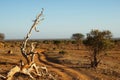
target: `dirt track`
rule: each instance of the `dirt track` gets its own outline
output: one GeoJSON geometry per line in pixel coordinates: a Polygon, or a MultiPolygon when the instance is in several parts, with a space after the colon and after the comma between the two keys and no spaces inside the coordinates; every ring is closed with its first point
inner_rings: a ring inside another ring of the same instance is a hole
{"type": "Polygon", "coordinates": [[[46,64],[44,65],[50,68],[47,68],[55,72],[60,75],[61,75],[62,79],[63,80],[91,80],[90,77],[86,76],[86,75],[79,72],[73,69],[59,64],[53,63],[47,60],[45,54],[40,54],[38,57],[39,61],[44,64],[46,64]]]}

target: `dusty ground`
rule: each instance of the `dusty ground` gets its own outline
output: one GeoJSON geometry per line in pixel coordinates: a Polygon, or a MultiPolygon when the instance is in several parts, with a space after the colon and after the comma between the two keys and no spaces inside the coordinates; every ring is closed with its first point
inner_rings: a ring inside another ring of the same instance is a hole
{"type": "MultiPolygon", "coordinates": [[[[36,57],[36,61],[37,65],[42,66],[46,66],[51,74],[58,80],[120,80],[120,50],[119,46],[109,51],[107,51],[104,57],[103,56],[100,64],[99,64],[97,69],[90,68],[89,52],[84,46],[80,47],[80,50],[77,50],[76,45],[68,42],[64,44],[62,43],[58,45],[55,45],[51,42],[46,41],[44,42],[39,41],[36,46],[37,49],[44,49],[46,52],[44,54],[40,54],[40,56],[37,55],[36,57]]],[[[8,41],[6,42],[0,42],[0,74],[6,76],[10,69],[16,65],[19,65],[19,61],[23,58],[20,52],[20,48],[21,42],[19,41],[8,41]],[[13,51],[11,52],[13,53],[9,53],[9,50],[13,51]]],[[[19,75],[16,76],[20,78],[17,80],[29,80],[28,78],[22,75],[22,77],[19,77],[19,75]]],[[[37,79],[40,80],[48,80],[50,79],[40,78],[42,79],[37,79]]],[[[27,45],[28,47],[30,46],[28,45],[27,45]]]]}

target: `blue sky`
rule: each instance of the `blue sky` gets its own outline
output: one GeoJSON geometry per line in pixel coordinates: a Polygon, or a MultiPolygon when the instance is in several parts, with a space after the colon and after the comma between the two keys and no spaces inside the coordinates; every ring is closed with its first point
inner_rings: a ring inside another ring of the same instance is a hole
{"type": "Polygon", "coordinates": [[[38,39],[42,39],[61,38],[69,38],[71,37],[73,33],[82,33],[85,35],[91,31],[93,29],[105,30],[109,30],[113,33],[113,37],[120,37],[120,0],[0,0],[0,33],[4,33],[6,37],[6,39],[23,39],[26,35],[29,29],[33,23],[32,20],[34,20],[37,14],[40,13],[41,9],[41,8],[45,8],[43,17],[46,19],[40,23],[37,27],[40,31],[41,32],[35,33],[37,32],[33,31],[31,38],[38,39]]]}

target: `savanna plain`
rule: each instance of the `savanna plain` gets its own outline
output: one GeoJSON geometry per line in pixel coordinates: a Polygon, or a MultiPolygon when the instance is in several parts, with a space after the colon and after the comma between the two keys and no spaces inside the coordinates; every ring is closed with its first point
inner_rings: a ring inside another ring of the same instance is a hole
{"type": "MultiPolygon", "coordinates": [[[[48,70],[48,72],[52,74],[55,79],[56,80],[120,80],[120,42],[119,40],[115,42],[115,46],[110,50],[105,52],[101,55],[100,54],[99,59],[101,59],[100,63],[99,63],[97,68],[91,68],[90,57],[90,52],[84,45],[84,44],[79,45],[79,50],[78,47],[74,42],[75,41],[67,40],[30,40],[27,45],[28,52],[30,49],[30,43],[35,42],[35,51],[39,53],[40,54],[35,56],[35,60],[37,65],[42,66],[46,66],[48,70]],[[44,53],[40,53],[41,49],[43,52],[44,53]],[[54,43],[57,41],[59,43],[54,43]]],[[[4,41],[0,41],[0,74],[6,76],[7,74],[14,66],[19,65],[20,60],[24,60],[23,55],[22,57],[20,48],[22,43],[22,40],[6,40],[4,41]]],[[[30,80],[28,76],[21,74],[15,74],[13,80],[30,80]]],[[[37,78],[36,80],[54,80],[50,78],[50,79],[46,77],[47,75],[46,76],[41,78],[37,78]]],[[[2,80],[1,78],[0,80],[2,80]]]]}

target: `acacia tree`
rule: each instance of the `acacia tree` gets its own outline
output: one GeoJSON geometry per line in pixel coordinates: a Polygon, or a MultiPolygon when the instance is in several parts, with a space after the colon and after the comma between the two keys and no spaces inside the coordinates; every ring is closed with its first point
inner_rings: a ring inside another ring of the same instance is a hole
{"type": "Polygon", "coordinates": [[[78,50],[79,49],[81,49],[79,47],[82,42],[82,41],[84,37],[85,36],[81,33],[76,33],[72,35],[72,40],[73,38],[76,42],[78,50]]]}
{"type": "Polygon", "coordinates": [[[91,67],[92,67],[96,68],[100,62],[102,60],[99,59],[98,61],[98,55],[104,51],[108,50],[108,49],[112,48],[113,44],[112,37],[112,33],[108,30],[102,31],[96,30],[92,30],[91,32],[87,34],[87,37],[85,41],[84,40],[85,45],[89,47],[89,48],[92,52],[91,59],[91,67]]]}

